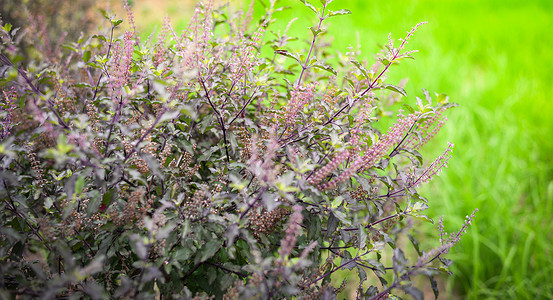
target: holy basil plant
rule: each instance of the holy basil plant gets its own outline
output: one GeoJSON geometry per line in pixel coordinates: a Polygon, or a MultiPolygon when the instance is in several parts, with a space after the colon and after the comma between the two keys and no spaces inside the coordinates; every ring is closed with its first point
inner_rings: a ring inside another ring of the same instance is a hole
{"type": "Polygon", "coordinates": [[[317,18],[305,47],[292,47],[287,31],[272,27],[278,7],[275,0],[269,0],[259,20],[253,20],[253,4],[245,11],[216,6],[210,0],[197,5],[188,27],[178,33],[166,18],[158,34],[145,38],[137,33],[131,8],[124,2],[128,14],[126,24],[104,11],[104,25],[97,33],[57,45],[54,51],[39,52],[45,41],[34,27],[18,29],[7,23],[1,23],[0,190],[0,294],[7,299],[49,298],[242,299],[359,297],[365,299],[385,299],[408,294],[418,300],[424,296],[412,279],[424,275],[431,280],[427,285],[438,297],[436,275],[446,272],[451,262],[443,257],[462,236],[475,215],[468,216],[460,231],[448,235],[440,224],[434,250],[420,247],[415,232],[422,222],[434,222],[422,212],[432,203],[417,192],[418,187],[430,181],[446,167],[454,146],[449,143],[437,158],[424,159],[419,150],[444,126],[446,110],[454,106],[445,95],[425,93],[411,106],[402,83],[389,83],[386,76],[414,54],[406,45],[422,24],[417,24],[399,41],[389,38],[374,59],[356,53],[338,54],[323,39],[326,26],[335,26],[350,10],[329,10],[330,0],[317,5],[301,0],[317,18]]]}

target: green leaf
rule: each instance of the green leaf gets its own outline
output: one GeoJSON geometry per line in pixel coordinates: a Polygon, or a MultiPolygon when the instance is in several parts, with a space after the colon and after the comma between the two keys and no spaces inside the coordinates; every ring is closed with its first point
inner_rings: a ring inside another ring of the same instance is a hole
{"type": "Polygon", "coordinates": [[[47,197],[44,202],[44,207],[48,210],[52,207],[53,203],[53,199],[51,197],[47,197]]]}
{"type": "Polygon", "coordinates": [[[444,104],[449,102],[449,96],[448,96],[445,94],[438,94],[437,97],[437,103],[440,104],[444,104]]]}
{"type": "Polygon", "coordinates": [[[68,45],[62,45],[62,47],[72,51],[74,52],[78,52],[78,49],[72,46],[68,45]]]}
{"type": "Polygon", "coordinates": [[[74,148],[74,145],[70,144],[67,143],[67,137],[64,135],[59,135],[57,141],[57,152],[63,155],[67,154],[70,151],[74,148]]]}
{"type": "Polygon", "coordinates": [[[107,13],[107,11],[103,9],[99,9],[102,15],[108,20],[110,20],[110,18],[107,13]]]}
{"type": "Polygon", "coordinates": [[[292,58],[298,62],[301,66],[302,63],[300,59],[297,54],[291,53],[286,50],[280,49],[274,51],[275,54],[281,55],[292,58]]]}
{"type": "Polygon", "coordinates": [[[343,223],[341,224],[347,225],[351,225],[351,223],[348,219],[345,213],[337,210],[332,210],[333,214],[343,223]]]}
{"type": "Polygon", "coordinates": [[[75,187],[75,195],[80,195],[83,190],[83,189],[85,182],[84,177],[79,177],[76,182],[75,187]]]}
{"type": "Polygon", "coordinates": [[[216,151],[220,149],[218,146],[214,146],[210,148],[210,149],[206,151],[198,158],[197,162],[205,161],[209,160],[212,154],[216,151]]]}
{"type": "Polygon", "coordinates": [[[339,221],[332,212],[331,214],[330,212],[327,222],[327,231],[325,235],[326,236],[331,236],[335,231],[338,226],[339,221]]]}
{"type": "Polygon", "coordinates": [[[229,226],[228,227],[225,233],[226,243],[226,247],[229,247],[233,245],[235,240],[239,233],[239,228],[237,224],[233,224],[229,226]]]}
{"type": "Polygon", "coordinates": [[[317,10],[312,4],[305,0],[300,0],[304,5],[310,9],[315,13],[318,15],[318,11],[317,10]]]}
{"type": "Polygon", "coordinates": [[[420,249],[419,243],[417,239],[411,234],[408,234],[408,237],[411,242],[413,245],[419,256],[422,256],[423,254],[421,250],[420,249]]]}
{"type": "Polygon", "coordinates": [[[429,206],[425,203],[421,201],[418,201],[411,206],[410,211],[411,212],[416,212],[428,209],[429,206]]]}
{"type": "Polygon", "coordinates": [[[8,23],[6,23],[3,28],[4,28],[4,30],[8,33],[10,32],[12,28],[12,24],[8,23]]]}
{"type": "Polygon", "coordinates": [[[411,113],[415,113],[415,109],[411,106],[405,103],[404,102],[403,107],[406,109],[411,113]]]}
{"type": "Polygon", "coordinates": [[[432,224],[434,224],[433,220],[429,217],[425,215],[421,214],[412,214],[410,215],[418,219],[428,222],[432,224]]]}
{"type": "Polygon", "coordinates": [[[199,262],[203,262],[212,257],[216,254],[221,247],[222,246],[221,241],[215,239],[208,242],[201,248],[200,253],[201,253],[200,260],[199,262]]]}
{"type": "Polygon", "coordinates": [[[91,56],[91,52],[87,50],[87,52],[86,50],[83,54],[83,60],[84,62],[88,62],[90,60],[91,56]]]}
{"type": "Polygon", "coordinates": [[[334,11],[330,11],[330,12],[328,16],[331,17],[335,16],[344,15],[352,14],[352,12],[350,10],[346,9],[340,9],[342,10],[334,11]]]}
{"type": "Polygon", "coordinates": [[[410,286],[404,286],[403,289],[406,293],[410,295],[416,300],[422,300],[424,299],[424,295],[422,291],[418,289],[413,286],[409,285],[410,286]]]}
{"type": "Polygon", "coordinates": [[[359,241],[359,249],[363,249],[366,247],[367,237],[366,227],[361,224],[359,227],[358,233],[359,235],[358,239],[359,241]]]}
{"type": "Polygon", "coordinates": [[[371,186],[368,179],[364,177],[360,176],[357,179],[357,180],[361,186],[365,191],[370,191],[372,187],[371,186]]]}
{"type": "Polygon", "coordinates": [[[334,209],[338,208],[342,204],[344,199],[343,198],[342,196],[338,196],[332,201],[331,206],[334,209]]]}
{"type": "Polygon", "coordinates": [[[369,78],[369,77],[368,73],[366,69],[360,62],[353,60],[351,62],[355,67],[361,71],[361,73],[366,77],[364,78],[369,78]]]}
{"type": "Polygon", "coordinates": [[[406,91],[402,88],[401,87],[389,84],[382,84],[381,87],[401,94],[406,97],[407,96],[406,91]]]}
{"type": "Polygon", "coordinates": [[[437,282],[434,278],[433,276],[428,276],[429,280],[430,280],[431,286],[432,289],[436,300],[437,300],[439,295],[439,291],[437,282]]]}
{"type": "Polygon", "coordinates": [[[331,66],[320,64],[316,64],[312,66],[318,68],[319,68],[331,73],[334,75],[337,75],[337,71],[332,68],[331,66]]]}
{"type": "Polygon", "coordinates": [[[92,38],[95,38],[102,41],[107,41],[106,37],[102,35],[93,35],[92,38]]]}
{"type": "Polygon", "coordinates": [[[113,26],[115,27],[119,25],[124,21],[120,19],[117,20],[113,21],[112,22],[113,26]]]}
{"type": "Polygon", "coordinates": [[[324,31],[325,30],[320,29],[318,30],[314,27],[309,27],[309,28],[311,31],[314,37],[315,37],[320,34],[320,33],[324,31]]]}

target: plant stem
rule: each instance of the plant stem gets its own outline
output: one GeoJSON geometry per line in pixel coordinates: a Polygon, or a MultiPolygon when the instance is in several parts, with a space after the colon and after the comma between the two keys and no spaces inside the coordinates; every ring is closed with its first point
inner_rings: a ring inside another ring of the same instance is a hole
{"type": "Polygon", "coordinates": [[[228,149],[228,144],[226,136],[226,130],[223,118],[220,113],[214,105],[211,100],[209,96],[209,93],[205,85],[205,84],[204,80],[200,78],[200,81],[204,90],[206,94],[206,97],[210,105],[216,114],[217,116],[217,120],[220,125],[223,132],[223,136],[226,155],[227,162],[230,162],[230,159],[228,149]]]}
{"type": "MultiPolygon", "coordinates": [[[[303,77],[304,73],[307,68],[308,63],[314,47],[316,39],[318,35],[319,34],[314,34],[312,42],[310,48],[309,52],[303,65],[302,66],[302,70],[298,79],[296,86],[297,88],[301,83],[301,81],[303,77]]],[[[322,11],[319,17],[319,23],[316,32],[320,30],[322,23],[325,19],[324,15],[326,7],[326,2],[323,6],[322,11]]]]}

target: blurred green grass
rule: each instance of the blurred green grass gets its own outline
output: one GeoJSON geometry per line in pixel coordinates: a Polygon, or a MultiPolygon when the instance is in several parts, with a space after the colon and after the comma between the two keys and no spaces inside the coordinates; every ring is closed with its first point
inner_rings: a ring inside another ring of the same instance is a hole
{"type": "MultiPolygon", "coordinates": [[[[428,21],[409,42],[408,49],[418,49],[415,59],[392,69],[389,75],[391,83],[409,77],[406,88],[410,101],[422,94],[421,89],[447,94],[461,106],[448,113],[449,121],[439,135],[422,151],[428,161],[438,155],[449,140],[456,144],[449,168],[423,189],[431,204],[429,213],[435,220],[444,215],[447,230],[454,231],[462,225],[464,217],[476,207],[480,209],[473,226],[448,256],[454,260],[453,276],[446,279],[448,290],[442,294],[446,299],[454,295],[470,299],[493,298],[553,298],[553,262],[551,255],[553,200],[553,100],[553,1],[475,0],[425,0],[411,1],[403,0],[383,1],[344,0],[332,2],[331,9],[349,8],[353,15],[329,19],[326,24],[335,49],[344,53],[349,46],[361,45],[362,57],[372,61],[378,45],[386,42],[389,32],[396,41],[418,22],[428,21]]],[[[284,27],[293,16],[299,18],[292,26],[289,35],[307,38],[310,34],[307,28],[315,23],[313,14],[299,2],[290,0],[280,2],[293,8],[277,15],[282,20],[275,25],[284,27]]],[[[176,23],[184,12],[169,12],[176,23]]],[[[256,3],[257,15],[262,14],[262,7],[256,3]]],[[[427,245],[434,245],[438,242],[429,240],[427,245]]]]}

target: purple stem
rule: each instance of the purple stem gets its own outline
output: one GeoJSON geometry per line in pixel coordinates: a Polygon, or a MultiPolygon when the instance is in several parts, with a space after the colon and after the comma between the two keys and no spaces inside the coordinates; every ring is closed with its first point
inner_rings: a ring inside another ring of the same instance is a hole
{"type": "Polygon", "coordinates": [[[355,262],[363,256],[364,256],[372,251],[368,251],[361,255],[358,255],[354,258],[344,263],[327,273],[314,280],[310,283],[310,285],[315,283],[327,277],[333,273],[339,270],[348,264],[352,262],[355,262]]]}
{"type": "MultiPolygon", "coordinates": [[[[302,70],[301,72],[296,86],[299,86],[300,84],[305,71],[307,69],[307,65],[309,62],[310,57],[315,44],[316,38],[318,34],[314,34],[310,49],[305,61],[305,62],[302,66],[302,70]]],[[[325,19],[324,15],[326,7],[326,2],[323,6],[323,7],[322,11],[319,17],[319,23],[316,31],[319,31],[321,27],[322,23],[325,19]]]]}

